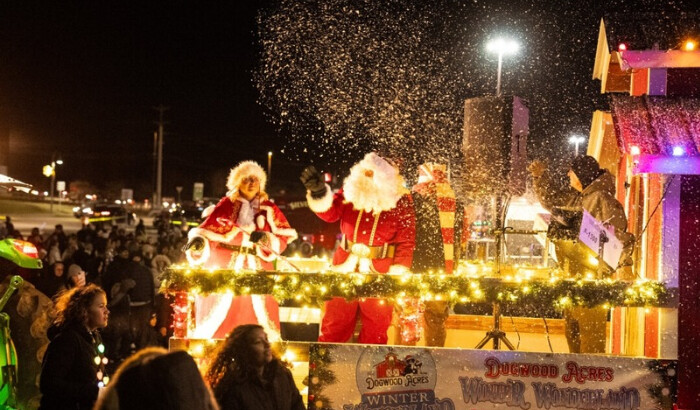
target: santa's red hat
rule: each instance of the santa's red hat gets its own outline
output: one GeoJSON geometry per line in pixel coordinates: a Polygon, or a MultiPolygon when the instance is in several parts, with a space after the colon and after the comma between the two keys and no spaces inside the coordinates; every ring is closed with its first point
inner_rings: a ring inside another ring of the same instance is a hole
{"type": "Polygon", "coordinates": [[[236,193],[245,178],[252,176],[257,177],[260,183],[260,191],[265,193],[265,189],[267,178],[266,174],[262,167],[257,163],[253,161],[243,161],[231,170],[227,180],[227,187],[230,193],[236,193]]]}

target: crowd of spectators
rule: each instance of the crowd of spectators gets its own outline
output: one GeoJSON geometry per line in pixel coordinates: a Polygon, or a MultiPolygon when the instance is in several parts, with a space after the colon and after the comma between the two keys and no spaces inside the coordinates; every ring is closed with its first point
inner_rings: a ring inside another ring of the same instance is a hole
{"type": "Polygon", "coordinates": [[[43,235],[39,228],[33,228],[26,239],[14,228],[10,217],[6,217],[4,225],[7,236],[28,241],[35,245],[43,262],[43,270],[22,270],[23,277],[52,300],[62,293],[73,288],[93,284],[100,286],[106,292],[110,314],[109,324],[102,333],[111,370],[136,351],[149,346],[167,346],[167,340],[172,334],[171,322],[172,318],[171,303],[167,296],[159,292],[161,274],[170,264],[185,261],[182,249],[186,242],[186,234],[181,228],[167,224],[160,225],[157,234],[149,233],[141,220],[132,231],[118,225],[86,223],[78,232],[67,233],[59,223],[53,231],[43,235]]]}
{"type": "MultiPolygon", "coordinates": [[[[191,356],[182,351],[168,352],[163,348],[172,334],[171,299],[159,291],[161,274],[169,265],[186,261],[183,251],[187,238],[182,228],[164,224],[159,226],[157,235],[149,234],[141,221],[130,233],[124,227],[86,224],[76,233],[66,233],[60,223],[46,236],[37,227],[25,238],[13,227],[11,217],[6,217],[0,232],[0,239],[7,237],[26,240],[35,245],[44,266],[41,270],[18,269],[14,271],[47,297],[46,304],[52,305],[44,316],[53,318],[45,334],[50,341],[44,355],[39,381],[42,395],[40,409],[168,409],[201,409],[205,410],[275,408],[294,410],[304,407],[289,370],[271,351],[265,332],[258,325],[245,325],[235,329],[216,355],[215,364],[228,363],[235,357],[241,364],[228,370],[220,366],[211,368],[205,381],[191,356]],[[216,398],[209,385],[215,386],[216,398]]],[[[26,408],[36,408],[35,396],[30,392],[31,399],[24,399],[28,394],[19,395],[26,408]]]]}

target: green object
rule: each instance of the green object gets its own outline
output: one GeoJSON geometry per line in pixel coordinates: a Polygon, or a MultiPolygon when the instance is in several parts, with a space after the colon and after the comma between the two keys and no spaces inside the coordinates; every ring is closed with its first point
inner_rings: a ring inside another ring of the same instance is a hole
{"type": "MultiPolygon", "coordinates": [[[[16,350],[10,335],[10,318],[8,314],[4,312],[0,312],[0,346],[2,349],[0,352],[0,382],[0,409],[13,409],[16,404],[17,391],[17,357],[16,350]]],[[[22,285],[23,279],[19,276],[13,276],[10,281],[9,285],[0,299],[0,310],[2,310],[7,302],[15,291],[22,285]]]]}
{"type": "Polygon", "coordinates": [[[0,257],[8,260],[23,268],[36,269],[41,269],[43,265],[41,260],[38,257],[38,252],[35,246],[30,242],[10,238],[0,241],[0,257]]]}

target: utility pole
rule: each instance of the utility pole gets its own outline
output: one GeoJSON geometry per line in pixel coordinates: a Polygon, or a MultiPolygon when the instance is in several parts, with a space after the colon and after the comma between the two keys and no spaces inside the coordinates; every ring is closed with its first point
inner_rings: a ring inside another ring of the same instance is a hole
{"type": "Polygon", "coordinates": [[[159,134],[158,131],[154,131],[153,136],[153,142],[152,165],[152,207],[156,208],[157,202],[157,189],[158,151],[158,138],[159,134]]]}
{"type": "Polygon", "coordinates": [[[154,206],[155,209],[160,209],[162,205],[162,174],[163,152],[164,130],[164,125],[163,114],[169,108],[162,105],[155,108],[159,113],[157,144],[157,156],[156,189],[156,196],[154,206]]]}

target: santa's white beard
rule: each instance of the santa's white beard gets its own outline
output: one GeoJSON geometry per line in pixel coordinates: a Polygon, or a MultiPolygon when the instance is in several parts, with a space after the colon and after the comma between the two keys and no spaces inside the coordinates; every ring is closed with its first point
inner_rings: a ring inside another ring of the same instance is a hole
{"type": "Polygon", "coordinates": [[[367,177],[365,174],[366,169],[357,167],[357,165],[352,168],[349,176],[344,180],[343,191],[345,199],[352,204],[355,209],[375,213],[389,210],[394,208],[399,200],[402,196],[405,190],[402,185],[403,180],[397,172],[388,175],[375,170],[373,177],[367,177]]]}

